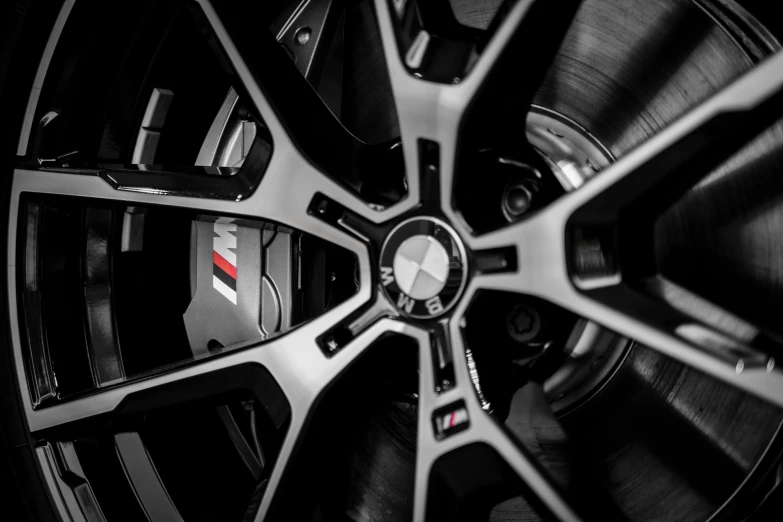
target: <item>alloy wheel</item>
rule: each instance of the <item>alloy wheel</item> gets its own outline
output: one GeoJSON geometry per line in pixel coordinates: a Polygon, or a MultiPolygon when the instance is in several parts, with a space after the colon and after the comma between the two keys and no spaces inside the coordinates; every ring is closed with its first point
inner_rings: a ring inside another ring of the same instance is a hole
{"type": "MultiPolygon", "coordinates": [[[[338,465],[323,454],[352,414],[349,400],[369,408],[361,394],[391,393],[404,404],[394,415],[406,420],[414,467],[398,471],[407,480],[389,516],[426,520],[498,517],[498,504],[517,502],[515,514],[555,520],[633,519],[638,516],[606,491],[613,478],[557,467],[527,438],[534,416],[559,433],[556,417],[575,416],[614,382],[630,351],[649,350],[654,364],[687,367],[741,404],[752,403],[760,434],[746,447],[752,469],[719,505],[718,516],[750,515],[748,505],[764,508],[779,462],[777,428],[783,403],[783,375],[776,362],[781,336],[768,316],[754,321],[740,305],[701,296],[662,274],[655,246],[670,237],[660,219],[697,185],[777,122],[783,110],[783,57],[773,42],[755,58],[756,64],[619,157],[588,129],[557,110],[540,104],[541,90],[583,2],[503,1],[485,29],[459,23],[449,2],[376,1],[369,6],[387,72],[399,136],[367,143],[346,128],[329,97],[332,36],[346,30],[342,3],[311,1],[276,10],[207,0],[150,3],[145,14],[167,35],[181,30],[167,20],[183,20],[220,76],[218,106],[196,126],[208,136],[179,168],[179,150],[165,131],[167,118],[174,118],[179,93],[117,74],[114,82],[140,82],[144,96],[134,100],[110,99],[106,113],[81,115],[69,109],[90,105],[99,94],[67,90],[69,77],[88,65],[71,61],[95,15],[75,0],[66,0],[55,21],[27,107],[11,188],[8,230],[8,297],[13,355],[26,428],[57,510],[88,521],[143,516],[150,520],[187,520],[200,515],[187,504],[188,487],[172,483],[186,457],[163,464],[172,442],[164,433],[184,429],[232,442],[203,463],[213,475],[248,474],[242,487],[213,485],[232,505],[229,519],[374,519],[372,512],[298,498],[330,495],[335,485],[307,481],[315,466],[338,465]],[[578,349],[589,336],[599,339],[583,358],[578,349]],[[123,476],[127,483],[115,492],[102,485],[123,476]],[[140,118],[114,115],[126,102],[140,118]],[[185,420],[203,413],[213,424],[185,420]],[[133,119],[132,133],[115,122],[133,119]],[[257,27],[272,18],[272,32],[257,27]],[[116,459],[109,472],[100,460],[116,459]]],[[[152,42],[117,61],[146,71],[143,61],[167,51],[152,42]]],[[[200,445],[176,441],[192,455],[200,445]]]]}

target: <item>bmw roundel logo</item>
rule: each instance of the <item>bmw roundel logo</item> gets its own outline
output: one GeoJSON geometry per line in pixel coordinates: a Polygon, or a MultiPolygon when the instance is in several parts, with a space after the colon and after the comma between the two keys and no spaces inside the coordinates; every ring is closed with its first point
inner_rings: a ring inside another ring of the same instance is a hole
{"type": "Polygon", "coordinates": [[[382,248],[380,264],[380,274],[381,284],[387,296],[403,315],[421,319],[435,318],[449,310],[457,300],[465,284],[467,270],[464,249],[457,235],[448,225],[434,218],[424,217],[406,220],[391,231],[382,248]]]}

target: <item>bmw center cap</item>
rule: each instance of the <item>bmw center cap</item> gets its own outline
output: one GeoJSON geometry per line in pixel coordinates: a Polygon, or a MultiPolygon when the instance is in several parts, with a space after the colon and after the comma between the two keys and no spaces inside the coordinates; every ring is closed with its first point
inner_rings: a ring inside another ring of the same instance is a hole
{"type": "Polygon", "coordinates": [[[430,319],[443,314],[455,304],[464,287],[467,270],[464,248],[456,234],[448,225],[434,218],[424,217],[407,220],[392,230],[382,248],[380,264],[381,283],[387,296],[402,314],[413,318],[430,319]]]}

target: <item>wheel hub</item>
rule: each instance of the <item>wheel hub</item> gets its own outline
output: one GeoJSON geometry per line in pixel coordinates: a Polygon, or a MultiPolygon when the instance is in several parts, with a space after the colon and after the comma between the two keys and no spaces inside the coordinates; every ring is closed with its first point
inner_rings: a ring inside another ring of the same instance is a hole
{"type": "Polygon", "coordinates": [[[380,277],[385,294],[404,316],[420,319],[428,319],[440,316],[456,303],[464,287],[467,273],[466,255],[461,240],[449,226],[436,218],[423,217],[406,220],[392,230],[383,245],[380,258],[380,277]]]}

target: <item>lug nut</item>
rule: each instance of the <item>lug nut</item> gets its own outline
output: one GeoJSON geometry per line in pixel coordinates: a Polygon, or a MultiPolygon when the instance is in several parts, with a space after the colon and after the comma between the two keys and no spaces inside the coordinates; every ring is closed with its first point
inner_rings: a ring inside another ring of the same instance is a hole
{"type": "Polygon", "coordinates": [[[329,204],[328,200],[324,199],[322,199],[317,203],[316,208],[317,212],[322,215],[326,214],[329,209],[329,204]]]}
{"type": "Polygon", "coordinates": [[[513,221],[529,211],[532,205],[535,195],[538,191],[539,187],[539,180],[541,176],[537,170],[525,164],[518,163],[514,166],[519,167],[521,179],[508,183],[503,190],[501,204],[504,217],[509,221],[513,221]]]}
{"type": "Polygon", "coordinates": [[[513,219],[520,216],[529,210],[532,202],[532,194],[528,188],[521,184],[507,186],[503,196],[503,212],[513,219]]]}
{"type": "Polygon", "coordinates": [[[514,306],[507,316],[506,321],[507,331],[510,337],[515,341],[519,343],[530,343],[536,339],[541,330],[541,318],[538,312],[533,308],[524,304],[519,304],[514,306]]]}

